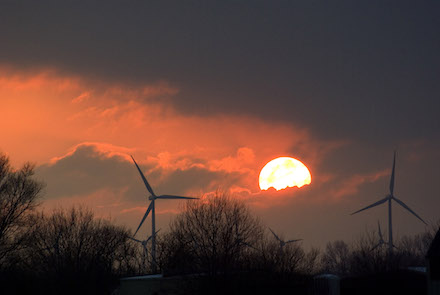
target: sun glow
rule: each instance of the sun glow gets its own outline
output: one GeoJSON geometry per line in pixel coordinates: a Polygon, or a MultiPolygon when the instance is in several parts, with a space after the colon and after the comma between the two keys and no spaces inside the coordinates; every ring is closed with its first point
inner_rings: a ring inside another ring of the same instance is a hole
{"type": "Polygon", "coordinates": [[[298,186],[296,187],[300,188],[311,183],[311,175],[307,167],[300,161],[296,159],[289,157],[279,157],[267,163],[262,169],[260,173],[259,180],[259,185],[261,190],[266,190],[271,187],[275,188],[277,190],[286,189],[284,188],[298,186]]]}

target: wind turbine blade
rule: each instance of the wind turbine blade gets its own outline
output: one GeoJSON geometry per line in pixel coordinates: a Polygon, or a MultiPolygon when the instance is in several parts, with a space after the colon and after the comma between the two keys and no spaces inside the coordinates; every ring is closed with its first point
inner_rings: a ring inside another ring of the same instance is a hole
{"type": "Polygon", "coordinates": [[[387,201],[388,201],[389,197],[388,196],[383,199],[364,208],[357,211],[353,213],[350,214],[353,215],[360,212],[376,206],[381,204],[387,201]]]}
{"type": "Polygon", "coordinates": [[[378,233],[381,241],[383,241],[383,236],[381,230],[379,220],[378,223],[378,233]]]}
{"type": "Polygon", "coordinates": [[[393,162],[392,172],[390,182],[390,193],[392,197],[393,195],[394,186],[395,170],[395,163],[396,155],[396,151],[394,151],[394,155],[393,162]]]}
{"type": "Polygon", "coordinates": [[[130,239],[137,242],[141,243],[143,242],[139,240],[131,237],[127,237],[130,239]]]}
{"type": "MultiPolygon", "coordinates": [[[[153,235],[151,235],[151,237],[150,235],[146,241],[145,240],[146,243],[152,239],[153,235]]],[[[162,229],[160,229],[156,231],[156,236],[157,234],[157,233],[162,229]]]]}
{"type": "Polygon", "coordinates": [[[373,251],[374,250],[382,244],[380,243],[379,243],[373,247],[370,251],[373,251]]]}
{"type": "Polygon", "coordinates": [[[153,205],[153,202],[150,202],[150,204],[145,214],[144,215],[144,216],[139,225],[134,235],[136,235],[136,234],[143,223],[147,217],[149,213],[152,209],[153,205]]]}
{"type": "Polygon", "coordinates": [[[242,244],[247,247],[251,248],[255,250],[259,250],[257,248],[247,243],[243,242],[242,244]]]}
{"type": "Polygon", "coordinates": [[[156,197],[158,199],[197,199],[199,198],[189,197],[180,196],[170,195],[161,195],[156,197]]]}
{"type": "Polygon", "coordinates": [[[140,174],[142,179],[148,190],[154,197],[155,195],[153,189],[151,187],[148,182],[143,173],[134,159],[133,156],[131,156],[133,161],[137,168],[140,174]]]}
{"type": "Polygon", "coordinates": [[[304,240],[302,239],[296,239],[294,240],[290,240],[285,242],[286,244],[289,243],[300,241],[304,240]]]}
{"type": "Polygon", "coordinates": [[[392,199],[394,200],[410,212],[420,220],[426,225],[428,224],[419,216],[412,210],[402,201],[398,199],[393,196],[392,199]]]}
{"type": "Polygon", "coordinates": [[[275,237],[275,238],[281,242],[283,241],[269,228],[269,229],[275,237]]]}

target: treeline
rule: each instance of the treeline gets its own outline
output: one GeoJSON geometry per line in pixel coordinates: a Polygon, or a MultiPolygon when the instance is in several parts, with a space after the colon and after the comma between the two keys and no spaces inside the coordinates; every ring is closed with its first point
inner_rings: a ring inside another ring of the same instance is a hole
{"type": "Polygon", "coordinates": [[[378,243],[377,232],[373,231],[364,233],[362,237],[356,242],[350,245],[343,241],[336,241],[328,243],[321,256],[321,263],[320,268],[322,272],[337,274],[342,276],[351,275],[360,275],[380,273],[394,271],[416,267],[425,267],[427,263],[425,256],[434,237],[436,232],[435,227],[431,228],[433,229],[422,234],[418,234],[411,237],[405,236],[396,242],[391,255],[388,251],[388,245],[383,245],[376,247],[378,243]]]}
{"type": "MultiPolygon", "coordinates": [[[[330,242],[323,251],[313,248],[305,251],[300,242],[282,244],[243,203],[220,192],[215,196],[184,203],[184,208],[171,223],[169,231],[158,235],[157,246],[157,261],[152,261],[149,251],[152,243],[144,245],[130,239],[132,233],[128,229],[94,217],[93,212],[81,207],[60,210],[47,214],[38,211],[40,197],[44,186],[33,178],[34,166],[27,164],[17,171],[11,167],[7,156],[0,154],[0,282],[3,293],[86,294],[109,294],[116,290],[120,277],[149,274],[153,265],[166,276],[196,274],[215,279],[228,278],[228,282],[239,284],[245,281],[276,282],[277,286],[283,286],[284,282],[291,284],[300,284],[315,274],[326,272],[342,275],[380,273],[413,266],[424,266],[426,252],[436,230],[411,237],[404,237],[397,244],[393,255],[389,256],[385,246],[375,247],[378,242],[377,232],[366,233],[357,243],[350,245],[342,241],[330,242]]],[[[225,280],[220,280],[218,291],[226,291],[225,280]]],[[[212,280],[207,286],[212,289],[212,280]]]]}

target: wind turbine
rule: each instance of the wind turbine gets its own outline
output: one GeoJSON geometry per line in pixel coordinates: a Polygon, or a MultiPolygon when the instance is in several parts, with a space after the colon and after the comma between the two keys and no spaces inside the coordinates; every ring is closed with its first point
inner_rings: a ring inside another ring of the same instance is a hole
{"type": "Polygon", "coordinates": [[[378,221],[378,230],[379,240],[378,244],[377,244],[369,251],[372,251],[381,246],[382,245],[386,245],[389,243],[385,242],[385,241],[382,234],[380,226],[380,224],[378,221]]]}
{"type": "Polygon", "coordinates": [[[148,199],[151,201],[149,206],[140,223],[134,235],[134,237],[151,211],[152,213],[152,234],[151,238],[152,244],[152,252],[151,250],[152,258],[153,272],[155,272],[156,260],[156,241],[155,218],[155,200],[158,199],[196,199],[198,198],[169,195],[161,195],[157,196],[148,182],[138,165],[132,155],[131,157],[137,168],[146,187],[150,194],[151,194],[148,199]]]}
{"type": "Polygon", "coordinates": [[[300,241],[303,239],[298,239],[285,241],[279,238],[278,234],[277,236],[269,227],[269,229],[278,241],[279,241],[280,245],[280,253],[283,249],[285,245],[286,247],[286,243],[287,244],[295,242],[300,241]]]}
{"type": "Polygon", "coordinates": [[[255,250],[259,250],[257,248],[252,245],[248,243],[243,241],[242,239],[238,239],[236,243],[238,245],[243,245],[249,248],[251,248],[255,250]]]}
{"type": "MultiPolygon", "coordinates": [[[[143,246],[147,260],[148,258],[148,253],[147,246],[148,242],[152,239],[152,235],[147,238],[147,239],[142,241],[132,237],[127,237],[130,239],[141,244],[143,246]]],[[[160,230],[160,228],[157,232],[156,230],[156,236],[157,234],[160,230]]]]}
{"type": "Polygon", "coordinates": [[[428,224],[419,216],[412,210],[402,201],[398,199],[394,196],[394,184],[395,172],[395,168],[396,150],[394,154],[392,170],[390,182],[390,193],[384,198],[374,203],[351,214],[352,215],[368,209],[379,205],[384,203],[388,201],[388,231],[389,236],[388,245],[389,253],[392,254],[393,247],[392,224],[392,209],[391,205],[393,200],[411,213],[420,220],[426,225],[428,224]]]}

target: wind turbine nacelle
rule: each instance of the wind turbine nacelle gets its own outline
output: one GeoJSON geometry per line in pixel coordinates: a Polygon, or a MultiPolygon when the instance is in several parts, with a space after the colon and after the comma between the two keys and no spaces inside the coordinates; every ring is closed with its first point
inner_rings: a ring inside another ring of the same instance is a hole
{"type": "Polygon", "coordinates": [[[151,201],[155,199],[155,197],[151,195],[147,198],[151,201]]]}

